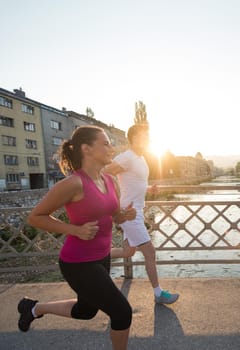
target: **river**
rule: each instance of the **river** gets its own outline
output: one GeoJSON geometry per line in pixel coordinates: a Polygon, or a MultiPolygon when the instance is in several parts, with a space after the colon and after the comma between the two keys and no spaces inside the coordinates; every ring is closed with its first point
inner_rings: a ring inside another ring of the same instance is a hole
{"type": "MultiPolygon", "coordinates": [[[[239,201],[240,199],[240,192],[237,190],[213,190],[203,194],[178,194],[174,196],[178,199],[193,201],[223,201],[227,200],[234,201],[239,201]]],[[[205,186],[210,185],[222,186],[220,185],[234,185],[232,186],[239,185],[240,187],[240,179],[239,179],[235,177],[225,176],[221,176],[207,183],[203,183],[201,184],[205,186]]]]}
{"type": "MultiPolygon", "coordinates": [[[[185,277],[206,277],[219,278],[224,277],[235,278],[240,278],[240,264],[184,264],[172,265],[159,265],[157,266],[159,278],[185,277]]],[[[221,252],[223,251],[195,251],[188,252],[184,251],[172,252],[168,252],[162,251],[156,252],[161,260],[169,260],[169,253],[172,258],[179,259],[183,258],[188,259],[200,259],[207,258],[211,256],[215,259],[223,259],[223,253],[225,259],[240,259],[240,249],[221,252]]],[[[217,190],[212,191],[212,190],[207,193],[192,194],[190,193],[175,195],[177,199],[192,201],[223,201],[227,200],[234,201],[240,201],[240,192],[237,190],[217,190]]],[[[204,186],[211,185],[240,185],[240,180],[237,178],[224,176],[226,177],[220,177],[208,183],[203,183],[204,186]]],[[[144,266],[133,266],[133,274],[134,278],[145,278],[147,277],[144,266]]],[[[113,278],[119,277],[123,275],[123,267],[113,267],[111,273],[113,278]]],[[[143,255],[137,251],[132,259],[134,261],[143,261],[143,255]]],[[[154,245],[156,244],[154,235],[152,239],[154,245]]]]}

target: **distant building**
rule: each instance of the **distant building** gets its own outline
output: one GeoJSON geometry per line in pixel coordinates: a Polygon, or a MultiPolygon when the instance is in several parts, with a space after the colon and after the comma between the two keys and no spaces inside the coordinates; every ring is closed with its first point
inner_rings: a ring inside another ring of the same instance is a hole
{"type": "Polygon", "coordinates": [[[41,188],[46,186],[46,176],[44,145],[41,118],[40,104],[27,98],[21,88],[14,90],[14,93],[8,91],[0,88],[0,128],[1,132],[0,165],[0,190],[5,190],[32,189],[41,188]]]}
{"type": "Polygon", "coordinates": [[[111,142],[115,149],[115,153],[117,154],[126,149],[127,145],[127,140],[124,131],[114,127],[113,125],[107,125],[101,121],[98,120],[92,117],[89,117],[85,115],[79,114],[73,111],[67,111],[69,119],[70,130],[71,134],[73,130],[77,127],[83,125],[95,125],[104,129],[108,136],[111,142]]]}
{"type": "Polygon", "coordinates": [[[45,157],[46,175],[47,187],[50,187],[60,179],[63,178],[63,174],[60,171],[58,164],[57,151],[59,147],[65,139],[69,138],[69,132],[70,134],[68,119],[68,115],[66,111],[57,109],[46,105],[40,104],[43,134],[45,157]]]}
{"type": "Polygon", "coordinates": [[[78,127],[82,125],[97,125],[101,127],[105,130],[116,149],[117,154],[126,146],[125,132],[112,126],[109,126],[94,118],[72,111],[67,111],[66,107],[61,110],[27,98],[25,92],[21,89],[16,89],[12,92],[0,88],[0,124],[1,138],[0,142],[1,146],[0,151],[0,191],[6,190],[34,189],[39,188],[50,187],[63,176],[59,169],[57,151],[63,140],[70,138],[73,131],[78,127]]]}
{"type": "Polygon", "coordinates": [[[184,156],[178,156],[176,157],[178,164],[179,171],[180,173],[180,177],[185,178],[198,177],[203,177],[212,176],[212,164],[210,163],[204,159],[197,156],[198,157],[184,156]]]}

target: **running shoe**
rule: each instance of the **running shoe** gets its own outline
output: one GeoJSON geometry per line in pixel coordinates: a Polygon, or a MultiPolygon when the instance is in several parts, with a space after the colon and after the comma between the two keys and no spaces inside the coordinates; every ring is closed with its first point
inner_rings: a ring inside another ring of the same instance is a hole
{"type": "Polygon", "coordinates": [[[39,318],[43,317],[43,315],[37,316],[39,317],[34,317],[32,313],[32,309],[38,301],[39,300],[33,300],[26,297],[25,296],[18,304],[18,312],[20,313],[20,317],[18,322],[18,326],[21,331],[23,332],[27,332],[29,329],[32,322],[35,318],[39,318]]]}
{"type": "Polygon", "coordinates": [[[160,304],[171,304],[175,302],[176,302],[179,297],[179,294],[171,294],[170,292],[163,290],[162,289],[160,296],[155,296],[155,303],[160,304]]]}

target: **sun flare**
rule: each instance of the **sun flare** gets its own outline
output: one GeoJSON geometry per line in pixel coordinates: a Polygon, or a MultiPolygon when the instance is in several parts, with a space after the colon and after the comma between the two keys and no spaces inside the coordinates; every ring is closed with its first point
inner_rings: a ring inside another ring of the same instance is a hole
{"type": "Polygon", "coordinates": [[[157,131],[159,130],[150,130],[150,136],[149,151],[155,155],[156,156],[160,158],[165,152],[169,150],[169,146],[167,142],[168,141],[164,139],[163,135],[162,135],[157,131]]]}
{"type": "Polygon", "coordinates": [[[194,149],[196,145],[195,144],[194,140],[191,140],[190,137],[186,137],[182,136],[182,134],[177,131],[171,130],[170,127],[167,131],[161,132],[159,131],[159,127],[154,129],[150,130],[150,138],[149,149],[154,155],[158,157],[162,157],[166,152],[170,152],[176,156],[195,156],[196,151],[194,149]]]}

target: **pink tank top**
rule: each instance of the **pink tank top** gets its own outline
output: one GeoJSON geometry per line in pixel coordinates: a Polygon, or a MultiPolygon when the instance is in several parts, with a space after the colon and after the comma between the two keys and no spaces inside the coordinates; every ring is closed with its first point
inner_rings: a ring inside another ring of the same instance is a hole
{"type": "Polygon", "coordinates": [[[66,262],[83,262],[99,260],[105,257],[110,253],[112,238],[112,216],[119,206],[118,201],[113,180],[110,175],[106,174],[103,175],[104,180],[107,191],[103,194],[97,187],[94,182],[82,169],[73,174],[80,177],[83,185],[84,198],[79,201],[67,203],[65,207],[69,220],[71,224],[80,225],[92,221],[98,221],[99,229],[94,239],[90,240],[83,240],[75,236],[72,236],[70,232],[67,236],[60,252],[60,259],[66,262]]]}

